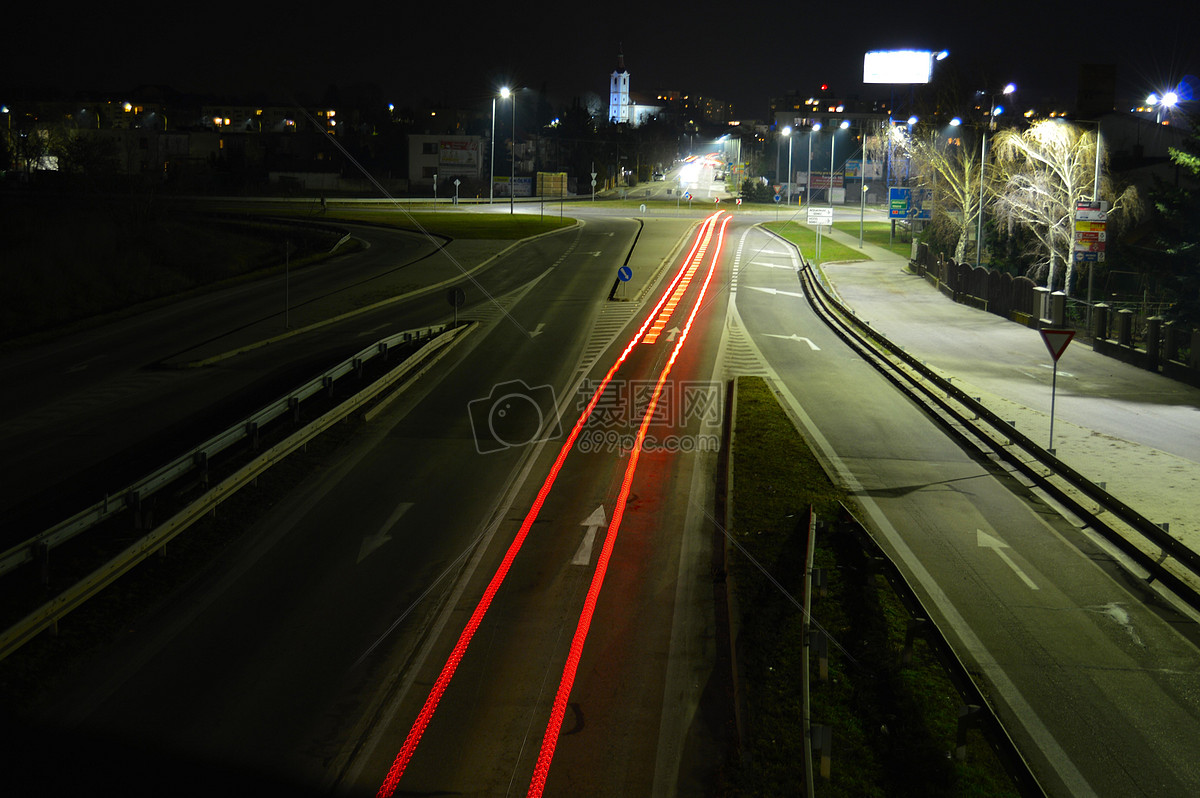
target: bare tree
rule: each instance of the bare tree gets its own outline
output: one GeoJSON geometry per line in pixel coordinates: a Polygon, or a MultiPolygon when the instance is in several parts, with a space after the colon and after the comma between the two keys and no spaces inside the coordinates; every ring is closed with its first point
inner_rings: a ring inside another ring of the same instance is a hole
{"type": "Polygon", "coordinates": [[[958,263],[964,260],[967,245],[977,225],[980,206],[980,165],[977,148],[964,145],[959,139],[952,137],[948,140],[934,130],[909,136],[903,128],[897,128],[894,133],[901,143],[901,151],[912,158],[914,171],[919,175],[918,186],[929,189],[935,206],[954,224],[959,233],[953,257],[958,263]]]}
{"type": "Polygon", "coordinates": [[[1036,280],[1044,275],[1046,288],[1053,289],[1057,280],[1059,262],[1066,264],[1062,281],[1064,292],[1070,295],[1075,276],[1071,253],[1074,235],[1074,215],[1079,201],[1093,199],[1097,174],[1099,170],[1099,198],[1110,201],[1110,217],[1138,206],[1136,190],[1128,188],[1115,197],[1112,184],[1101,163],[1097,164],[1097,135],[1062,120],[1041,120],[1025,130],[1005,129],[996,136],[994,171],[1000,184],[995,201],[998,218],[1010,226],[1022,226],[1034,235],[1040,255],[1031,274],[1036,280]]]}

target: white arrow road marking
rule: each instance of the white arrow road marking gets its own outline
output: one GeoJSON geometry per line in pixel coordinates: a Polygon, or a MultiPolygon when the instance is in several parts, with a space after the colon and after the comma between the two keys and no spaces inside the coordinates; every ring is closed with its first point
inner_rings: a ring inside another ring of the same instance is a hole
{"type": "Polygon", "coordinates": [[[538,323],[537,327],[530,333],[530,337],[535,337],[539,335],[543,332],[543,328],[545,327],[545,323],[538,323]]]}
{"type": "Polygon", "coordinates": [[[788,336],[773,334],[765,334],[766,337],[772,337],[785,340],[800,341],[806,342],[812,351],[820,351],[820,348],[809,339],[795,334],[788,336]]]}
{"type": "Polygon", "coordinates": [[[579,547],[570,564],[587,566],[590,562],[592,550],[598,528],[607,525],[603,506],[599,505],[593,513],[580,524],[588,528],[579,547]]]}
{"type": "Polygon", "coordinates": [[[747,286],[748,288],[770,294],[771,295],[781,295],[804,298],[804,293],[785,291],[771,288],[752,286],[747,286]]]}
{"type": "Polygon", "coordinates": [[[678,334],[682,330],[677,326],[667,331],[667,335],[666,342],[673,342],[678,334]]]}
{"type": "Polygon", "coordinates": [[[790,271],[794,273],[799,271],[798,267],[793,265],[768,263],[756,261],[752,261],[753,264],[759,266],[776,269],[781,269],[790,271]]]}
{"type": "Polygon", "coordinates": [[[1008,544],[996,537],[977,529],[977,538],[978,546],[992,549],[1017,575],[1030,589],[1038,590],[1039,588],[1006,553],[1003,549],[1010,548],[1008,544]]]}
{"type": "Polygon", "coordinates": [[[375,551],[391,539],[389,533],[405,512],[414,505],[410,502],[402,502],[397,507],[385,524],[384,524],[376,534],[364,536],[356,563],[360,563],[375,551]]]}

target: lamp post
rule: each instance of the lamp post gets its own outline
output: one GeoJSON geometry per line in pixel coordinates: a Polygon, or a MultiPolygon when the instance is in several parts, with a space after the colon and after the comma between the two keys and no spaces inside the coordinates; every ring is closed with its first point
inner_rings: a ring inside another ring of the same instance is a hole
{"type": "Polygon", "coordinates": [[[812,204],[814,195],[812,175],[812,141],[814,134],[821,129],[821,122],[814,122],[811,128],[808,138],[808,154],[807,179],[806,177],[809,204],[812,204]]]}
{"type": "Polygon", "coordinates": [[[515,213],[514,207],[515,199],[515,166],[516,144],[515,115],[515,96],[509,88],[505,87],[501,89],[501,97],[505,99],[510,99],[511,103],[512,123],[512,146],[510,164],[510,181],[509,185],[510,203],[510,215],[515,213]]]}
{"type": "Polygon", "coordinates": [[[791,134],[793,129],[789,126],[784,126],[782,133],[788,139],[789,147],[787,190],[787,203],[790,208],[791,196],[792,159],[792,141],[791,134]]]}
{"type": "MultiPolygon", "coordinates": [[[[491,127],[492,131],[491,140],[491,152],[489,168],[489,205],[494,203],[494,166],[495,142],[496,96],[492,97],[492,123],[491,127]]],[[[502,96],[507,96],[508,88],[501,88],[502,96]]]]}
{"type": "Polygon", "coordinates": [[[1008,83],[1000,94],[991,94],[991,106],[988,126],[983,129],[981,156],[981,171],[977,233],[977,247],[976,268],[980,267],[982,246],[982,234],[984,207],[984,194],[987,141],[987,134],[989,129],[994,129],[995,123],[995,116],[999,113],[1003,113],[1003,106],[996,106],[996,100],[998,96],[1011,94],[1017,90],[1014,83],[1008,83]]]}
{"type": "MultiPolygon", "coordinates": [[[[835,160],[836,138],[836,130],[831,137],[830,175],[828,188],[829,196],[829,203],[832,208],[833,202],[833,191],[835,160]]],[[[839,128],[844,130],[850,126],[848,120],[844,120],[840,123],[839,128]]]]}
{"type": "Polygon", "coordinates": [[[1175,107],[1179,101],[1178,93],[1174,91],[1167,91],[1160,96],[1155,93],[1151,93],[1146,100],[1147,105],[1157,108],[1156,117],[1156,123],[1161,125],[1164,107],[1169,110],[1175,107]]]}
{"type": "Polygon", "coordinates": [[[862,132],[860,178],[860,239],[859,243],[860,249],[864,247],[865,227],[865,199],[867,191],[867,181],[866,177],[867,167],[866,138],[865,121],[860,127],[862,132]]]}

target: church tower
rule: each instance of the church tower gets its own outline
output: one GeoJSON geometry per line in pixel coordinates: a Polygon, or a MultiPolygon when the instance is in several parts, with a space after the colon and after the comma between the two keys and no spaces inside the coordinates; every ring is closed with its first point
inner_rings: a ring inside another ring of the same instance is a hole
{"type": "Polygon", "coordinates": [[[631,123],[631,111],[632,103],[629,90],[629,74],[625,68],[622,49],[619,53],[617,69],[611,74],[610,85],[609,121],[613,123],[631,123]]]}

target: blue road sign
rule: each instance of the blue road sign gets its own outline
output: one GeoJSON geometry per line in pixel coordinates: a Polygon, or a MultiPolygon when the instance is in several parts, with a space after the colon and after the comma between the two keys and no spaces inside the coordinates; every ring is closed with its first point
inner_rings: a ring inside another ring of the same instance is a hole
{"type": "Polygon", "coordinates": [[[632,275],[632,271],[630,267],[626,266],[621,266],[618,271],[618,279],[623,282],[631,280],[632,275]]]}

